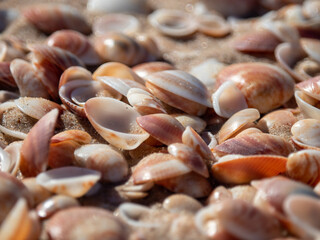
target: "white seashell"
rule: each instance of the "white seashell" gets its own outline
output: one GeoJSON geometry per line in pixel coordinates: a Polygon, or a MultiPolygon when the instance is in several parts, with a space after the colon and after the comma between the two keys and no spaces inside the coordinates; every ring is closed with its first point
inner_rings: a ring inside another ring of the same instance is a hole
{"type": "Polygon", "coordinates": [[[295,139],[307,145],[316,147],[320,147],[320,120],[314,119],[304,119],[297,122],[292,126],[291,131],[295,139]]]}
{"type": "Polygon", "coordinates": [[[9,154],[9,159],[5,159],[10,161],[11,162],[6,162],[3,158],[1,161],[1,170],[5,172],[8,172],[15,176],[17,173],[19,169],[20,159],[21,161],[21,155],[20,151],[22,146],[23,141],[15,141],[8,145],[8,146],[3,150],[9,154]]]}
{"type": "Polygon", "coordinates": [[[7,152],[1,148],[0,149],[0,163],[1,171],[4,172],[10,173],[12,169],[14,166],[13,160],[12,162],[10,155],[7,152]]]}
{"type": "Polygon", "coordinates": [[[69,196],[77,198],[82,196],[86,194],[101,177],[101,173],[97,171],[89,169],[76,167],[61,167],[44,172],[39,174],[36,178],[37,183],[52,192],[69,196]]]}
{"type": "Polygon", "coordinates": [[[235,84],[233,81],[226,81],[218,88],[216,92],[212,94],[213,109],[214,109],[217,114],[218,115],[222,117],[229,118],[234,114],[239,111],[248,108],[248,104],[247,104],[245,96],[235,84]]]}
{"type": "Polygon", "coordinates": [[[87,4],[87,10],[94,13],[102,13],[123,12],[144,13],[147,11],[146,3],[146,0],[115,0],[117,1],[111,0],[89,0],[87,4]]]}
{"type": "Polygon", "coordinates": [[[117,147],[122,149],[131,150],[136,148],[144,141],[149,137],[149,134],[139,127],[135,119],[141,115],[130,106],[124,103],[117,100],[110,98],[100,97],[98,98],[92,98],[88,100],[85,104],[85,111],[86,115],[90,122],[99,134],[106,140],[111,144],[117,147]]]}
{"type": "Polygon", "coordinates": [[[301,91],[295,91],[295,98],[301,112],[305,118],[311,118],[320,120],[320,110],[314,106],[313,105],[313,104],[315,100],[307,95],[301,91]]]}
{"type": "Polygon", "coordinates": [[[197,31],[197,24],[193,16],[187,13],[180,10],[166,9],[158,9],[148,16],[149,23],[163,34],[173,37],[185,37],[191,35],[197,31]]]}

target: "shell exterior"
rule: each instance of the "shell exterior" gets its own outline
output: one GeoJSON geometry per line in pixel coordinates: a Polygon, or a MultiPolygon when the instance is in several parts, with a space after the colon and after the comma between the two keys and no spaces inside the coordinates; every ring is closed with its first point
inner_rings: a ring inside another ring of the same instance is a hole
{"type": "Polygon", "coordinates": [[[296,85],[296,88],[302,91],[309,96],[316,99],[320,101],[320,76],[312,78],[311,78],[296,85]]]}
{"type": "Polygon", "coordinates": [[[285,103],[293,96],[294,90],[294,81],[287,73],[278,67],[264,63],[241,63],[239,64],[233,64],[223,69],[217,76],[217,84],[220,85],[227,81],[233,81],[240,90],[242,91],[246,98],[249,107],[257,108],[261,113],[265,113],[278,107],[285,103]]]}
{"type": "Polygon", "coordinates": [[[268,155],[255,155],[247,156],[229,155],[224,158],[219,159],[219,162],[215,163],[211,168],[213,176],[216,179],[220,182],[231,184],[241,184],[248,183],[252,180],[265,178],[275,176],[286,171],[287,158],[278,156],[268,155]]]}
{"type": "Polygon", "coordinates": [[[38,5],[28,7],[23,13],[24,17],[26,17],[28,21],[32,23],[35,27],[44,32],[50,34],[58,30],[65,29],[71,29],[80,32],[84,34],[89,34],[91,31],[91,29],[87,22],[81,13],[75,8],[69,5],[57,4],[36,4],[38,5]]]}
{"type": "Polygon", "coordinates": [[[320,69],[320,64],[313,60],[308,58],[306,58],[299,62],[298,62],[295,68],[295,70],[298,74],[302,76],[303,79],[307,79],[312,78],[319,75],[320,69]]]}
{"type": "Polygon", "coordinates": [[[313,59],[319,63],[320,63],[320,50],[319,52],[320,44],[320,40],[307,38],[303,38],[300,40],[301,46],[305,52],[309,55],[309,57],[313,59]]]}
{"type": "Polygon", "coordinates": [[[21,149],[23,142],[21,141],[17,141],[10,143],[4,150],[4,152],[8,153],[7,157],[6,154],[3,153],[1,159],[1,171],[7,172],[13,174],[11,175],[16,176],[18,172],[21,158],[21,149]]]}
{"type": "Polygon", "coordinates": [[[320,148],[320,143],[319,134],[320,128],[320,120],[314,119],[304,119],[297,122],[292,126],[291,131],[295,139],[307,145],[320,148]]]}
{"type": "Polygon", "coordinates": [[[55,127],[58,117],[59,113],[58,109],[53,109],[48,113],[41,118],[33,127],[28,134],[26,139],[25,139],[21,148],[20,170],[25,177],[31,177],[35,176],[41,172],[45,171],[47,166],[49,150],[50,140],[53,135],[55,127]]]}
{"type": "Polygon", "coordinates": [[[171,212],[178,213],[185,211],[193,213],[195,213],[202,208],[202,204],[200,202],[189,196],[184,194],[173,194],[165,199],[162,204],[163,208],[171,212]]]}
{"type": "Polygon", "coordinates": [[[231,32],[231,28],[229,24],[223,18],[218,15],[214,14],[209,14],[208,13],[197,16],[196,20],[198,25],[198,31],[212,37],[217,37],[217,38],[221,37],[225,37],[227,35],[231,32]]]}
{"type": "Polygon", "coordinates": [[[144,78],[148,75],[153,73],[168,70],[174,70],[175,68],[174,66],[168,63],[164,62],[150,62],[146,63],[142,63],[135,66],[132,69],[139,77],[144,78]]]}
{"type": "Polygon", "coordinates": [[[101,176],[100,172],[84,168],[74,167],[63,167],[50,170],[39,174],[36,178],[36,182],[51,192],[65,195],[70,196],[76,198],[80,197],[86,194],[100,178],[101,176]]]}
{"type": "Polygon", "coordinates": [[[144,141],[149,137],[149,134],[144,131],[136,122],[136,118],[137,118],[141,115],[130,106],[117,100],[111,98],[101,97],[89,99],[85,104],[85,112],[87,117],[92,125],[101,136],[110,143],[115,146],[122,149],[131,150],[136,148],[144,141]]]}
{"type": "Polygon", "coordinates": [[[24,178],[21,182],[25,185],[29,192],[33,200],[33,205],[31,206],[35,206],[39,204],[47,199],[51,197],[52,193],[37,183],[35,177],[30,177],[32,178],[24,178]]]}
{"type": "Polygon", "coordinates": [[[158,98],[169,105],[179,109],[187,113],[194,115],[203,115],[207,107],[211,107],[211,103],[209,101],[208,92],[205,86],[198,79],[187,73],[179,70],[168,70],[166,71],[158,72],[151,74],[146,77],[146,87],[158,98]]]}
{"type": "Polygon", "coordinates": [[[19,49],[14,46],[9,42],[5,40],[1,40],[0,43],[0,62],[9,62],[15,59],[16,58],[24,58],[25,56],[24,52],[20,49],[19,49]]]}
{"type": "Polygon", "coordinates": [[[316,103],[318,101],[313,98],[308,96],[308,95],[301,91],[295,91],[295,98],[301,112],[305,118],[309,118],[316,119],[320,120],[320,109],[314,106],[316,103]]]}
{"type": "Polygon", "coordinates": [[[186,129],[188,126],[193,128],[195,131],[200,133],[205,129],[207,124],[204,120],[199,117],[193,116],[194,115],[184,114],[171,114],[171,116],[175,117],[186,129]]]}

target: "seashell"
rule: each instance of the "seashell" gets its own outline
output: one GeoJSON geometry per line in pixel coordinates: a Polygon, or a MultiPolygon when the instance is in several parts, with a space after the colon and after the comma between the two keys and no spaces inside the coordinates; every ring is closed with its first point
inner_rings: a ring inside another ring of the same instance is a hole
{"type": "Polygon", "coordinates": [[[16,48],[9,43],[5,41],[1,40],[0,41],[0,62],[9,62],[15,59],[16,58],[24,58],[25,55],[23,51],[19,49],[16,48]]]}
{"type": "Polygon", "coordinates": [[[65,70],[64,71],[60,78],[59,85],[59,89],[65,84],[72,81],[77,80],[86,80],[91,81],[92,79],[92,73],[83,67],[77,66],[73,66],[71,67],[70,67],[65,70]]]}
{"type": "Polygon", "coordinates": [[[198,117],[192,115],[184,114],[171,114],[171,116],[175,118],[186,128],[189,126],[190,127],[191,127],[197,132],[201,133],[206,127],[207,123],[202,119],[198,117]]]}
{"type": "Polygon", "coordinates": [[[47,98],[47,100],[50,96],[48,93],[47,89],[45,87],[42,82],[42,75],[41,71],[37,71],[37,68],[28,62],[20,59],[16,59],[11,62],[10,67],[11,72],[14,79],[19,89],[20,95],[22,97],[26,96],[31,97],[38,97],[47,98]]]}
{"type": "Polygon", "coordinates": [[[240,185],[227,189],[231,192],[233,200],[234,199],[238,199],[243,200],[249,203],[253,204],[254,198],[256,194],[257,190],[253,187],[249,185],[240,185]]]}
{"type": "Polygon", "coordinates": [[[207,179],[193,172],[185,174],[179,176],[170,178],[163,180],[157,181],[156,184],[160,185],[175,193],[179,193],[188,195],[194,198],[200,198],[207,197],[211,193],[212,189],[211,185],[207,179]]]}
{"type": "Polygon", "coordinates": [[[319,170],[320,162],[320,151],[312,150],[303,150],[291,154],[289,155],[286,168],[286,175],[291,178],[298,181],[314,186],[319,182],[320,178],[320,168],[319,170]]]}
{"type": "Polygon", "coordinates": [[[75,150],[85,144],[89,144],[92,140],[91,136],[87,133],[83,131],[79,130],[67,130],[54,135],[51,139],[49,152],[48,159],[48,165],[52,168],[57,168],[72,165],[75,160],[74,154],[75,150]]]}
{"type": "Polygon", "coordinates": [[[149,137],[149,134],[144,131],[136,122],[136,118],[137,118],[141,115],[130,106],[117,100],[110,98],[100,97],[98,98],[92,98],[88,100],[85,104],[85,112],[88,119],[97,132],[107,141],[111,144],[117,147],[122,149],[131,150],[136,148],[144,141],[149,137]]]}
{"type": "Polygon", "coordinates": [[[54,132],[55,127],[59,113],[58,109],[53,109],[48,113],[41,118],[33,127],[29,132],[27,136],[22,145],[21,149],[20,172],[26,177],[32,177],[46,170],[48,160],[49,148],[50,140],[54,132]]]}
{"type": "Polygon", "coordinates": [[[277,61],[284,70],[293,78],[297,81],[300,82],[306,80],[305,77],[293,70],[294,65],[300,60],[304,57],[304,53],[299,49],[297,52],[297,47],[293,45],[290,43],[280,43],[275,50],[275,57],[277,61]]]}
{"type": "Polygon", "coordinates": [[[59,30],[50,35],[47,40],[47,45],[53,47],[57,47],[69,51],[78,57],[84,64],[89,65],[99,65],[102,61],[92,45],[85,35],[73,30],[59,30]]]}
{"type": "Polygon", "coordinates": [[[250,14],[254,11],[256,7],[257,1],[253,0],[246,0],[241,2],[241,3],[236,0],[229,0],[221,2],[222,1],[216,0],[204,0],[203,3],[205,4],[206,8],[210,10],[212,9],[224,15],[225,16],[232,16],[241,17],[246,16],[250,14]]]}
{"type": "Polygon", "coordinates": [[[221,157],[229,154],[254,155],[259,154],[274,155],[287,156],[294,151],[293,146],[287,141],[283,138],[278,136],[273,135],[264,133],[253,133],[251,134],[247,134],[238,136],[234,138],[227,140],[220,144],[215,147],[212,151],[221,157]]]}
{"type": "Polygon", "coordinates": [[[184,128],[180,123],[179,121],[169,115],[165,114],[150,114],[152,115],[147,115],[139,117],[137,117],[136,121],[141,128],[143,129],[153,137],[162,143],[166,145],[169,145],[173,143],[181,143],[182,141],[182,136],[184,129],[184,128]]]}
{"type": "Polygon", "coordinates": [[[3,171],[9,173],[14,176],[16,176],[18,172],[21,158],[21,154],[20,153],[23,141],[15,141],[6,146],[4,150],[4,151],[9,154],[8,157],[10,158],[6,158],[5,155],[3,157],[1,161],[1,171],[3,171]]]}
{"type": "Polygon", "coordinates": [[[257,109],[249,108],[250,109],[245,109],[238,112],[231,116],[224,124],[221,128],[217,135],[217,137],[219,144],[239,133],[242,130],[249,124],[255,121],[260,118],[260,114],[258,110],[257,109]]]}
{"type": "Polygon", "coordinates": [[[166,62],[158,62],[154,61],[156,62],[152,62],[142,63],[137,65],[132,68],[132,69],[139,77],[144,78],[148,75],[157,72],[159,72],[167,70],[175,70],[175,67],[172,65],[166,62]]]}
{"type": "Polygon", "coordinates": [[[148,16],[148,20],[150,24],[160,32],[165,35],[178,38],[191,36],[193,34],[197,31],[198,26],[193,16],[187,13],[180,10],[170,9],[158,9],[148,16]]]}
{"type": "Polygon", "coordinates": [[[30,194],[32,198],[33,206],[35,206],[39,204],[52,196],[52,193],[50,192],[46,189],[36,182],[36,178],[34,177],[30,178],[26,178],[22,179],[22,182],[25,186],[30,194]]]}
{"type": "Polygon", "coordinates": [[[93,170],[84,168],[74,167],[69,166],[67,167],[63,167],[50,170],[39,174],[36,178],[36,182],[51,192],[65,195],[70,196],[76,198],[80,197],[86,194],[100,178],[101,176],[100,172],[93,170]]]}
{"type": "Polygon", "coordinates": [[[232,155],[228,155],[228,156],[220,158],[218,162],[213,164],[211,169],[214,178],[223,183],[232,184],[241,184],[248,183],[252,180],[265,178],[275,176],[286,171],[287,158],[285,157],[269,155],[256,155],[246,156],[232,155]]]}
{"type": "Polygon", "coordinates": [[[292,195],[287,198],[284,202],[284,209],[286,214],[295,228],[296,233],[301,237],[307,239],[317,239],[320,235],[318,223],[318,215],[320,207],[319,203],[319,199],[316,199],[309,196],[301,195],[292,195]]]}
{"type": "Polygon", "coordinates": [[[291,130],[293,137],[293,139],[306,145],[318,148],[320,148],[320,141],[319,137],[320,137],[319,133],[320,129],[320,120],[314,119],[304,119],[297,122],[292,126],[291,130]]]}
{"type": "Polygon", "coordinates": [[[250,108],[257,108],[260,113],[266,113],[280,106],[289,100],[293,96],[294,90],[294,81],[287,73],[278,67],[265,63],[242,63],[238,64],[233,64],[223,69],[217,76],[217,82],[218,86],[227,81],[233,81],[245,96],[247,103],[250,108]],[[259,74],[259,78],[255,77],[259,74]]]}
{"type": "Polygon", "coordinates": [[[154,184],[153,182],[149,182],[142,184],[135,184],[133,183],[133,179],[131,176],[126,182],[125,184],[121,185],[120,185],[115,188],[117,192],[119,192],[120,195],[130,200],[140,199],[144,198],[149,195],[145,192],[148,191],[153,188],[154,184]]]}
{"type": "Polygon", "coordinates": [[[222,186],[218,186],[213,190],[207,200],[208,205],[213,204],[218,202],[223,201],[230,199],[233,199],[232,193],[226,187],[222,186]]]}
{"type": "Polygon", "coordinates": [[[258,30],[260,31],[256,31],[248,33],[236,39],[234,43],[233,42],[233,47],[237,50],[241,52],[248,53],[273,53],[276,48],[282,41],[275,35],[271,32],[267,30],[258,30]]]}
{"type": "Polygon", "coordinates": [[[127,93],[127,97],[128,101],[130,104],[132,106],[142,115],[154,114],[159,113],[166,113],[166,112],[163,106],[160,101],[156,99],[153,95],[146,91],[142,89],[138,88],[130,88],[128,92],[127,93]]]}
{"type": "Polygon", "coordinates": [[[248,108],[248,103],[247,105],[246,99],[244,95],[236,85],[233,81],[227,81],[222,84],[212,95],[213,109],[215,110],[216,114],[222,117],[229,118],[234,114],[241,110],[248,108]]]}
{"type": "Polygon", "coordinates": [[[14,102],[19,109],[20,110],[25,114],[33,118],[38,120],[42,118],[44,115],[48,113],[55,108],[59,110],[60,113],[62,113],[63,109],[60,105],[52,101],[45,99],[41,98],[21,97],[15,100],[14,101],[14,102]]]}
{"type": "Polygon", "coordinates": [[[168,146],[168,152],[180,160],[193,171],[202,176],[206,178],[210,177],[209,176],[209,173],[206,164],[202,158],[193,148],[181,143],[173,143],[168,146]]]}
{"type": "Polygon", "coordinates": [[[5,90],[0,90],[0,104],[1,104],[10,100],[16,99],[20,97],[20,95],[16,93],[5,90]]]}
{"type": "Polygon", "coordinates": [[[175,157],[169,154],[157,153],[153,153],[142,159],[134,169],[132,173],[133,180],[134,184],[139,184],[152,181],[151,182],[169,179],[175,177],[185,174],[192,170],[175,157]]]}
{"type": "Polygon", "coordinates": [[[263,240],[272,239],[282,236],[281,226],[278,221],[271,216],[264,213],[250,204],[244,201],[234,199],[236,200],[226,200],[218,203],[212,204],[200,210],[195,217],[195,223],[198,229],[201,232],[212,239],[231,239],[235,238],[252,240],[257,239],[265,239],[263,240]],[[255,224],[252,224],[253,220],[255,224]]]}
{"type": "Polygon", "coordinates": [[[88,34],[92,31],[86,20],[80,12],[75,8],[69,5],[50,3],[52,4],[39,4],[31,6],[24,10],[23,14],[26,19],[31,23],[38,29],[48,34],[50,34],[58,30],[65,29],[71,29],[80,32],[84,34],[88,34]]]}
{"type": "Polygon", "coordinates": [[[135,35],[135,40],[142,46],[147,49],[147,50],[153,57],[155,59],[150,61],[154,61],[158,59],[162,59],[162,54],[158,47],[158,45],[157,43],[151,35],[147,34],[140,33],[137,35],[135,35]]]}
{"type": "Polygon", "coordinates": [[[157,58],[151,54],[145,47],[140,44],[134,39],[122,33],[118,32],[110,32],[103,35],[104,36],[99,36],[95,37],[94,42],[94,46],[100,57],[106,62],[119,62],[129,66],[132,66],[144,62],[153,61],[157,58]]]}
{"type": "Polygon", "coordinates": [[[74,207],[66,209],[60,211],[49,219],[48,223],[46,225],[45,229],[48,234],[51,240],[55,240],[63,238],[72,239],[86,238],[87,239],[98,239],[102,238],[109,239],[127,239],[128,237],[129,231],[128,227],[112,214],[112,212],[100,208],[92,207],[74,207]]]}
{"type": "Polygon", "coordinates": [[[311,78],[302,82],[296,84],[296,88],[302,91],[309,96],[320,101],[320,76],[316,76],[318,77],[311,78]]]}
{"type": "Polygon", "coordinates": [[[301,61],[299,61],[296,65],[295,70],[297,73],[297,74],[301,75],[303,79],[308,79],[319,75],[320,71],[320,64],[312,59],[306,58],[301,61]]]}
{"type": "Polygon", "coordinates": [[[0,164],[1,170],[2,172],[11,173],[11,172],[15,165],[15,163],[11,157],[9,153],[1,148],[0,149],[0,164]]]}
{"type": "Polygon", "coordinates": [[[63,209],[79,206],[80,205],[78,201],[75,198],[63,195],[55,195],[39,204],[36,209],[37,213],[38,216],[42,219],[48,218],[50,217],[57,212],[63,209]]]}
{"type": "Polygon", "coordinates": [[[3,88],[8,88],[6,89],[10,90],[17,87],[17,85],[10,70],[10,62],[0,62],[0,83],[3,88]]]}
{"type": "Polygon", "coordinates": [[[101,180],[109,182],[118,182],[123,180],[127,177],[128,173],[128,166],[127,162],[120,152],[113,150],[110,146],[103,144],[90,144],[82,146],[74,151],[75,161],[74,161],[77,165],[91,169],[101,172],[101,180]]]}
{"type": "Polygon", "coordinates": [[[302,49],[307,53],[310,58],[320,63],[320,54],[319,50],[320,44],[320,40],[307,38],[301,38],[300,41],[302,49]]]}
{"type": "Polygon", "coordinates": [[[204,34],[209,36],[218,38],[227,36],[231,32],[231,28],[229,24],[223,18],[218,15],[214,14],[210,14],[206,13],[207,14],[202,14],[197,16],[196,19],[198,26],[198,31],[204,34]]]}
{"type": "Polygon", "coordinates": [[[289,3],[296,4],[300,4],[304,1],[300,0],[282,0],[278,1],[270,0],[260,0],[259,3],[264,7],[271,10],[276,10],[286,5],[287,4],[291,4],[289,3]]]}
{"type": "Polygon", "coordinates": [[[305,118],[309,118],[316,119],[320,120],[320,118],[319,113],[320,113],[318,108],[314,106],[316,101],[315,99],[310,97],[306,94],[301,91],[295,91],[295,95],[296,102],[299,107],[299,109],[305,118]]]}
{"type": "Polygon", "coordinates": [[[24,198],[20,198],[16,203],[2,224],[0,230],[0,239],[37,239],[40,237],[40,224],[39,220],[33,217],[28,208],[27,202],[24,198]],[[37,229],[39,231],[34,231],[37,229]]]}
{"type": "Polygon", "coordinates": [[[1,209],[0,214],[0,223],[2,223],[5,218],[20,198],[24,198],[26,199],[29,206],[33,205],[32,204],[32,199],[30,193],[23,183],[14,177],[6,173],[2,172],[0,172],[0,196],[2,196],[0,199],[0,205],[1,209]]]}
{"type": "Polygon", "coordinates": [[[188,212],[195,213],[202,208],[202,204],[200,202],[189,196],[184,194],[175,194],[171,195],[164,200],[162,204],[163,208],[171,212],[176,213],[184,212],[184,211],[188,212]]]}
{"type": "Polygon", "coordinates": [[[248,128],[247,128],[236,135],[233,137],[243,137],[247,135],[254,134],[259,134],[264,133],[259,129],[254,127],[250,127],[248,128]]]}
{"type": "Polygon", "coordinates": [[[110,14],[102,16],[94,20],[92,27],[93,33],[97,36],[101,36],[109,32],[113,32],[115,31],[123,33],[129,35],[135,33],[139,31],[141,27],[141,25],[138,19],[134,16],[128,14],[114,13],[115,14],[110,13],[110,14]]]}
{"type": "Polygon", "coordinates": [[[146,77],[146,87],[158,98],[162,101],[169,105],[179,109],[193,115],[203,115],[207,107],[211,107],[211,103],[209,101],[208,92],[206,88],[198,79],[187,73],[182,71],[176,70],[168,70],[166,71],[158,72],[151,74],[146,77]]]}
{"type": "Polygon", "coordinates": [[[147,8],[146,1],[144,0],[120,0],[115,2],[111,1],[93,0],[89,0],[87,4],[87,9],[89,12],[98,13],[105,13],[122,12],[143,13],[147,12],[147,8]]]}

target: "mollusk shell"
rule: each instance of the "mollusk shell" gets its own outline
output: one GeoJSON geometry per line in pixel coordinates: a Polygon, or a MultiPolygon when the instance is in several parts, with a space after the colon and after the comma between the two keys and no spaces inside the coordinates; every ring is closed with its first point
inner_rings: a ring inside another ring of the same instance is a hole
{"type": "Polygon", "coordinates": [[[239,2],[240,1],[234,0],[228,0],[224,1],[216,0],[205,0],[203,1],[207,9],[212,10],[214,10],[224,15],[225,16],[236,16],[240,17],[242,16],[246,16],[252,12],[255,8],[257,3],[255,0],[247,0],[239,2]]]}
{"type": "Polygon", "coordinates": [[[198,79],[187,73],[182,71],[176,70],[168,70],[166,71],[158,72],[151,74],[146,77],[146,87],[158,98],[169,105],[184,111],[190,114],[195,115],[202,115],[205,111],[207,107],[211,107],[211,103],[209,101],[208,92],[206,88],[198,79]]]}
{"type": "Polygon", "coordinates": [[[320,76],[316,76],[318,77],[311,78],[305,81],[301,82],[296,85],[297,88],[302,91],[306,94],[320,101],[320,76]]]}
{"type": "Polygon", "coordinates": [[[115,2],[114,1],[94,0],[89,0],[87,4],[87,10],[94,13],[98,12],[99,13],[105,13],[122,12],[143,13],[147,12],[146,0],[119,0],[115,2]]]}
{"type": "Polygon", "coordinates": [[[3,88],[16,88],[17,86],[17,85],[14,79],[10,70],[10,62],[0,62],[0,83],[3,88]]]}
{"type": "Polygon", "coordinates": [[[202,204],[200,202],[189,196],[184,194],[173,194],[165,199],[163,202],[163,208],[171,212],[177,212],[177,213],[185,211],[193,213],[195,213],[202,208],[202,204]]]}
{"type": "Polygon", "coordinates": [[[217,38],[221,37],[225,37],[227,35],[231,32],[231,28],[229,24],[223,18],[218,15],[205,13],[206,14],[198,15],[196,19],[198,26],[198,31],[212,37],[217,37],[217,38]]]}
{"type": "Polygon", "coordinates": [[[302,143],[307,145],[320,148],[320,120],[314,119],[304,119],[297,122],[292,126],[291,131],[293,135],[293,138],[302,143]]]}
{"type": "Polygon", "coordinates": [[[26,178],[22,179],[22,182],[26,187],[31,195],[31,196],[33,200],[33,205],[31,206],[35,206],[39,204],[47,199],[51,197],[52,193],[37,183],[35,177],[30,177],[32,178],[26,178]]]}
{"type": "Polygon", "coordinates": [[[238,64],[233,64],[221,70],[217,77],[217,84],[220,85],[224,82],[229,81],[233,81],[240,90],[242,91],[246,98],[249,107],[257,108],[261,113],[265,113],[278,107],[285,103],[293,96],[294,90],[294,81],[287,73],[278,67],[264,63],[242,63],[238,64]]]}
{"type": "Polygon", "coordinates": [[[315,60],[319,63],[320,63],[320,50],[319,52],[320,44],[320,40],[307,38],[303,38],[300,40],[301,46],[304,50],[309,56],[311,58],[315,60]]]}
{"type": "Polygon", "coordinates": [[[316,103],[318,101],[311,97],[309,97],[309,94],[306,94],[302,91],[295,91],[295,98],[301,112],[305,118],[309,118],[316,119],[320,120],[320,109],[314,106],[316,103]]]}
{"type": "Polygon", "coordinates": [[[71,29],[85,34],[89,34],[92,30],[80,12],[75,8],[69,5],[57,4],[36,4],[38,5],[28,7],[23,13],[23,14],[28,20],[30,22],[34,25],[40,30],[44,32],[49,34],[62,29],[71,29]]]}
{"type": "Polygon", "coordinates": [[[88,100],[85,104],[85,112],[87,117],[92,125],[101,136],[110,143],[115,146],[122,149],[131,150],[136,148],[144,141],[149,137],[149,134],[139,127],[135,119],[141,115],[130,106],[117,100],[111,98],[101,97],[98,98],[92,98],[88,100]]]}
{"type": "Polygon", "coordinates": [[[168,70],[174,70],[175,68],[174,66],[168,63],[164,62],[149,62],[147,63],[142,63],[135,66],[132,69],[136,74],[142,78],[144,78],[148,75],[153,73],[168,70]]]}
{"type": "Polygon", "coordinates": [[[205,129],[207,124],[204,120],[199,117],[193,116],[195,115],[183,114],[171,114],[171,116],[172,116],[178,120],[186,129],[188,126],[193,128],[195,131],[200,133],[205,129]]]}

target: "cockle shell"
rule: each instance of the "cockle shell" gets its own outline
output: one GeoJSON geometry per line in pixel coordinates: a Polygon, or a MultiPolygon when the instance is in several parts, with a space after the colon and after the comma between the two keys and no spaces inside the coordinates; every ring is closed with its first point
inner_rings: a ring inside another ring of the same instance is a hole
{"type": "Polygon", "coordinates": [[[196,17],[196,19],[198,26],[198,31],[212,37],[217,37],[217,38],[221,37],[225,37],[227,35],[231,32],[231,28],[230,26],[221,16],[214,14],[204,13],[206,14],[201,14],[196,17]]]}
{"type": "Polygon", "coordinates": [[[174,70],[175,68],[174,66],[168,63],[164,62],[150,62],[146,63],[142,63],[135,66],[132,69],[139,77],[144,78],[148,75],[153,73],[168,70],[174,70]]]}
{"type": "Polygon", "coordinates": [[[302,91],[300,91],[296,90],[294,95],[296,100],[297,105],[298,105],[301,112],[305,118],[309,118],[316,119],[320,120],[320,109],[315,106],[317,102],[317,100],[311,97],[307,94],[302,91]]]}
{"type": "Polygon", "coordinates": [[[146,0],[119,0],[115,2],[111,1],[95,0],[89,0],[87,4],[87,10],[94,13],[103,13],[124,12],[141,13],[145,13],[147,10],[146,0]]]}
{"type": "Polygon", "coordinates": [[[257,108],[260,113],[265,113],[278,107],[285,103],[293,96],[294,90],[294,81],[287,73],[280,68],[270,64],[264,63],[242,63],[238,64],[233,64],[221,70],[217,77],[217,82],[218,86],[227,81],[233,81],[245,96],[249,107],[257,108]]]}
{"type": "Polygon", "coordinates": [[[314,119],[304,119],[297,122],[292,126],[291,131],[293,135],[293,139],[306,145],[313,147],[320,148],[320,120],[314,119]]]}
{"type": "Polygon", "coordinates": [[[51,192],[65,195],[77,198],[82,196],[86,194],[100,178],[101,176],[100,172],[93,170],[84,168],[74,167],[63,167],[50,170],[39,174],[36,178],[36,182],[51,192]]]}
{"type": "Polygon", "coordinates": [[[26,139],[25,139],[21,148],[21,154],[20,169],[22,173],[25,177],[31,177],[35,176],[41,172],[45,171],[48,161],[49,148],[50,140],[54,132],[55,126],[56,125],[59,113],[58,109],[53,109],[48,113],[41,118],[33,127],[28,134],[26,139]]]}
{"type": "Polygon", "coordinates": [[[228,154],[234,154],[249,155],[262,154],[273,155],[288,156],[294,150],[292,145],[282,137],[264,133],[254,133],[250,134],[245,134],[237,136],[231,139],[227,140],[220,144],[216,146],[213,150],[218,156],[224,156],[228,154]]]}
{"type": "Polygon", "coordinates": [[[211,107],[211,103],[210,103],[207,90],[205,86],[198,79],[187,73],[179,70],[168,70],[166,71],[158,72],[151,74],[146,77],[146,87],[158,98],[169,105],[179,109],[193,115],[203,115],[207,107],[211,107]]]}
{"type": "Polygon", "coordinates": [[[87,37],[76,31],[72,30],[59,30],[50,35],[46,41],[49,46],[57,47],[71,52],[81,59],[86,65],[97,65],[103,62],[102,61],[91,43],[87,38],[87,37]]]}
{"type": "Polygon", "coordinates": [[[127,162],[120,152],[113,150],[110,146],[103,144],[91,144],[87,145],[79,147],[81,148],[76,149],[74,153],[75,159],[74,163],[80,166],[95,170],[101,172],[101,180],[109,182],[118,182],[123,180],[127,177],[128,173],[128,166],[127,162]]]}
{"type": "Polygon", "coordinates": [[[62,238],[73,239],[85,238],[88,239],[98,239],[102,238],[120,240],[128,238],[129,231],[128,227],[112,214],[113,213],[100,208],[90,207],[74,207],[62,210],[50,218],[45,228],[46,231],[49,235],[52,240],[57,240],[62,238]]]}
{"type": "Polygon", "coordinates": [[[269,155],[255,155],[247,156],[231,155],[227,155],[227,156],[220,158],[218,162],[213,164],[211,169],[214,178],[221,182],[231,184],[239,184],[248,183],[252,180],[270,177],[277,175],[286,171],[287,158],[285,157],[269,155]]]}
{"type": "Polygon", "coordinates": [[[31,6],[24,10],[23,14],[28,20],[30,22],[37,28],[42,31],[48,34],[52,33],[58,30],[65,29],[71,29],[88,35],[91,31],[91,29],[84,17],[77,9],[69,5],[57,4],[52,4],[38,4],[34,6],[31,6]]]}
{"type": "Polygon", "coordinates": [[[144,141],[149,137],[149,134],[144,131],[136,122],[136,118],[141,115],[130,106],[117,100],[110,98],[102,97],[98,97],[89,99],[85,104],[85,112],[87,117],[92,125],[101,136],[110,143],[115,146],[122,149],[131,150],[136,148],[144,141]]]}
{"type": "Polygon", "coordinates": [[[2,88],[6,88],[10,89],[18,87],[17,86],[17,84],[14,79],[10,70],[10,62],[0,62],[0,85],[4,87],[2,88]]]}
{"type": "Polygon", "coordinates": [[[187,13],[180,10],[168,9],[158,9],[148,16],[149,23],[155,28],[163,34],[173,37],[186,37],[191,35],[197,31],[197,24],[193,16],[187,13]]]}
{"type": "Polygon", "coordinates": [[[163,208],[171,212],[174,212],[179,213],[185,211],[193,213],[195,213],[202,208],[202,204],[198,201],[195,199],[190,197],[190,196],[183,194],[173,194],[165,199],[162,204],[163,208]]]}

